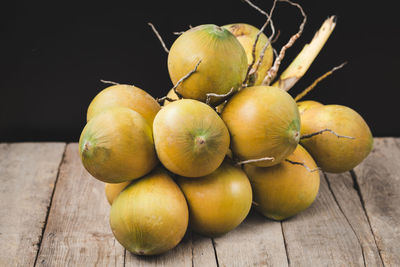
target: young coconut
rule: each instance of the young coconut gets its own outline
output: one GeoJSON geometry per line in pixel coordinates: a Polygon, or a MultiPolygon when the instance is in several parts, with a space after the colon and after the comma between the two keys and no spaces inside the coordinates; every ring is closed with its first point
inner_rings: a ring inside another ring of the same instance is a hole
{"type": "Polygon", "coordinates": [[[181,99],[173,102],[164,107],[156,116],[153,126],[153,132],[155,145],[157,154],[161,162],[167,169],[176,174],[187,177],[198,177],[208,175],[217,169],[222,162],[228,150],[230,140],[228,131],[223,121],[211,107],[197,100],[185,99],[181,99]]]}
{"type": "Polygon", "coordinates": [[[189,209],[190,226],[195,232],[212,237],[224,234],[236,228],[246,217],[251,207],[252,199],[252,195],[251,186],[247,177],[242,169],[233,165],[232,160],[226,159],[216,171],[206,176],[196,179],[182,177],[178,177],[177,181],[185,196],[188,203],[189,209]]]}
{"type": "Polygon", "coordinates": [[[111,183],[120,183],[138,178],[150,172],[157,164],[157,159],[152,134],[152,130],[144,118],[137,112],[125,107],[117,107],[108,109],[94,117],[87,123],[81,134],[79,144],[79,150],[82,162],[87,171],[96,178],[104,182],[111,183]]]}
{"type": "Polygon", "coordinates": [[[112,205],[110,215],[110,225],[113,233],[118,242],[129,251],[138,255],[154,255],[163,253],[175,247],[182,239],[186,231],[188,224],[188,207],[184,196],[179,188],[164,169],[158,168],[151,173],[140,179],[134,181],[124,190],[117,196],[112,205]]]}
{"type": "MultiPolygon", "coordinates": [[[[260,56],[265,45],[270,42],[265,34],[261,33],[258,39],[255,51],[255,63],[250,71],[252,79],[247,83],[250,85],[261,85],[268,71],[271,67],[273,63],[273,49],[270,43],[266,48],[262,61],[259,66],[257,72],[255,72],[257,67],[258,61],[260,60],[260,56]]],[[[247,61],[249,65],[253,62],[253,48],[259,29],[251,25],[243,23],[236,23],[223,26],[225,28],[229,30],[236,37],[243,47],[246,53],[247,57],[247,61]]]]}
{"type": "Polygon", "coordinates": [[[297,102],[297,104],[299,111],[300,115],[301,115],[306,111],[312,108],[317,107],[323,106],[324,105],[316,101],[310,100],[305,100],[307,101],[303,101],[297,102]]]}
{"type": "Polygon", "coordinates": [[[127,181],[127,182],[111,184],[112,183],[105,183],[105,191],[106,197],[110,205],[112,204],[114,200],[118,195],[121,191],[129,185],[131,181],[127,181]]]}
{"type": "Polygon", "coordinates": [[[303,163],[305,166],[284,161],[277,165],[267,168],[245,165],[245,171],[249,178],[253,191],[253,200],[255,208],[262,214],[270,219],[279,220],[283,220],[292,216],[306,209],[312,204],[316,197],[319,189],[320,179],[319,173],[316,165],[313,159],[305,149],[299,144],[295,151],[288,158],[290,161],[303,163]]]}
{"type": "Polygon", "coordinates": [[[262,86],[256,86],[252,87],[248,87],[235,94],[225,106],[221,114],[222,118],[226,124],[231,135],[231,149],[235,157],[242,161],[251,161],[253,165],[265,167],[276,165],[292,153],[295,149],[299,141],[300,135],[300,119],[298,109],[296,104],[292,97],[286,92],[276,87],[262,86]]]}
{"type": "Polygon", "coordinates": [[[96,95],[90,104],[88,108],[87,115],[87,122],[96,115],[105,110],[110,108],[117,107],[126,107],[131,109],[137,112],[144,117],[151,127],[155,116],[160,109],[161,108],[157,101],[149,94],[143,90],[137,87],[129,85],[122,84],[118,84],[106,88],[96,95]]]}
{"type": "MultiPolygon", "coordinates": [[[[176,88],[177,92],[185,98],[190,98],[205,102],[207,97],[206,93],[214,93],[220,95],[227,94],[232,88],[235,90],[240,87],[246,75],[247,67],[247,59],[245,51],[235,36],[226,29],[215,25],[208,24],[198,26],[190,29],[178,37],[171,47],[168,57],[168,68],[171,79],[174,85],[183,77],[192,71],[199,62],[201,62],[196,71],[176,88]]],[[[215,104],[223,102],[224,98],[212,98],[210,103],[215,104]]]]}
{"type": "Polygon", "coordinates": [[[324,105],[324,106],[313,108],[309,110],[302,115],[301,138],[301,143],[314,158],[323,171],[337,173],[348,171],[352,169],[360,163],[370,152],[373,146],[373,137],[369,128],[365,121],[357,112],[350,108],[339,105],[324,105]],[[327,129],[334,132],[323,131],[327,129]]]}

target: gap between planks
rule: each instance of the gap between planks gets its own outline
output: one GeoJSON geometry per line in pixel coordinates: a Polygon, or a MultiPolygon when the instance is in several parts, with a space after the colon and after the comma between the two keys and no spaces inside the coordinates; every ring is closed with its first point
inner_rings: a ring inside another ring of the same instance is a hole
{"type": "Polygon", "coordinates": [[[49,204],[47,207],[46,215],[44,223],[41,234],[39,238],[39,241],[36,255],[33,266],[36,266],[43,237],[47,224],[48,219],[54,196],[55,191],[60,173],[60,170],[62,165],[64,161],[66,151],[68,143],[66,143],[64,147],[64,150],[59,164],[57,170],[57,172],[55,180],[53,189],[51,195],[49,204]]]}

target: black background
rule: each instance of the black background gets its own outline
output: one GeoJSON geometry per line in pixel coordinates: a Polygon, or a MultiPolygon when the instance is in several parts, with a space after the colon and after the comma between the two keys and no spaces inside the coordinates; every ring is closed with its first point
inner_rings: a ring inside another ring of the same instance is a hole
{"type": "MultiPolygon", "coordinates": [[[[98,80],[103,79],[132,84],[148,91],[155,97],[162,97],[171,87],[167,69],[167,56],[146,22],[153,22],[169,47],[176,37],[172,32],[186,30],[189,26],[210,23],[221,25],[237,22],[246,22],[260,28],[265,18],[240,0],[218,1],[198,1],[110,1],[106,2],[38,1],[19,1],[0,7],[0,100],[0,141],[77,141],[85,123],[85,112],[92,98],[106,86],[98,80]]],[[[345,61],[349,62],[347,66],[319,84],[306,98],[318,100],[325,104],[342,104],[353,108],[365,118],[375,136],[400,136],[400,130],[397,93],[399,77],[400,43],[398,37],[400,33],[397,10],[394,6],[396,1],[308,1],[299,1],[308,15],[308,21],[303,35],[288,52],[281,69],[285,68],[306,43],[310,41],[314,33],[328,16],[334,14],[338,16],[338,24],[330,39],[305,76],[290,92],[294,96],[307,86],[317,77],[333,67],[345,61]]],[[[282,32],[274,46],[278,50],[298,28],[301,18],[297,10],[286,3],[279,3],[274,16],[275,27],[282,32]]],[[[253,1],[265,9],[270,9],[272,1],[253,1]]]]}

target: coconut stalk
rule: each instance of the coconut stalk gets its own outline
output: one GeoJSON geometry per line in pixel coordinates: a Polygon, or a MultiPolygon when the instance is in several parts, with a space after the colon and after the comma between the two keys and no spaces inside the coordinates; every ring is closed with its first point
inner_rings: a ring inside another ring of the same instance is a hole
{"type": "Polygon", "coordinates": [[[296,83],[306,72],[312,63],[319,53],[333,31],[336,25],[337,16],[332,16],[326,19],[320,28],[315,34],[312,40],[309,44],[306,44],[302,50],[288,67],[281,75],[277,81],[272,86],[278,87],[286,91],[290,90],[296,83]]]}

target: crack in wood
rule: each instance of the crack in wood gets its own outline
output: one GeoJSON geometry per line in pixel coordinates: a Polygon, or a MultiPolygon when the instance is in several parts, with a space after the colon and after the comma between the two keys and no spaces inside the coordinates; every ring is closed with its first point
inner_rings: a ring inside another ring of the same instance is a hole
{"type": "Polygon", "coordinates": [[[287,263],[288,261],[288,266],[290,266],[290,260],[288,251],[287,242],[285,236],[284,230],[283,228],[283,224],[284,223],[280,222],[282,234],[283,238],[285,251],[286,253],[287,263]]]}
{"type": "Polygon", "coordinates": [[[216,246],[214,238],[211,238],[212,243],[214,251],[216,263],[217,265],[217,267],[219,267],[218,254],[217,256],[216,246]]]}
{"type": "Polygon", "coordinates": [[[376,237],[371,224],[370,219],[365,207],[365,203],[363,198],[362,195],[360,187],[358,183],[357,176],[354,170],[350,170],[350,174],[353,182],[353,187],[357,193],[360,200],[361,206],[363,210],[367,220],[369,226],[371,230],[372,235],[374,239],[375,245],[377,249],[382,265],[385,266],[381,253],[381,251],[377,244],[376,237]]]}
{"type": "Polygon", "coordinates": [[[338,207],[340,211],[346,220],[351,229],[355,236],[357,240],[360,247],[363,260],[364,266],[366,266],[365,253],[364,249],[358,236],[350,221],[346,215],[338,201],[334,192],[332,189],[330,182],[325,172],[323,172],[323,175],[327,183],[329,189],[332,195],[334,200],[338,207]]]}
{"type": "Polygon", "coordinates": [[[64,143],[64,148],[62,156],[58,165],[56,177],[51,195],[49,205],[48,203],[45,220],[42,228],[41,235],[40,235],[38,243],[36,244],[38,248],[37,251],[36,256],[34,261],[33,266],[36,266],[40,251],[43,238],[45,230],[47,225],[48,219],[54,196],[58,180],[60,174],[61,166],[63,165],[66,153],[67,145],[67,143],[64,143]]]}

